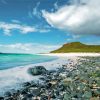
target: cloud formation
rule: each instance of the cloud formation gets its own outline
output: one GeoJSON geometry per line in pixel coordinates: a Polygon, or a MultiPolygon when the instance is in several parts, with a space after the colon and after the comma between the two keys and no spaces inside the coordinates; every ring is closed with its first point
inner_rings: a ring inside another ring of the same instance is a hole
{"type": "Polygon", "coordinates": [[[36,30],[34,27],[25,25],[21,25],[16,23],[12,23],[0,22],[0,29],[4,31],[4,34],[10,36],[11,35],[11,31],[16,30],[20,31],[22,34],[26,34],[30,32],[35,32],[36,30]]]}
{"type": "Polygon", "coordinates": [[[56,49],[60,47],[58,45],[54,46],[56,45],[45,45],[37,43],[16,43],[14,44],[10,44],[4,45],[0,44],[0,52],[13,53],[46,53],[56,49]]]}
{"type": "Polygon", "coordinates": [[[34,32],[38,32],[43,33],[48,32],[51,30],[48,28],[39,28],[39,26],[35,27],[34,26],[30,26],[22,24],[20,24],[22,23],[17,21],[16,23],[14,19],[13,23],[0,22],[0,30],[3,30],[4,34],[10,36],[12,35],[12,31],[15,30],[19,31],[21,34],[26,34],[34,32]]]}
{"type": "Polygon", "coordinates": [[[56,2],[54,3],[54,7],[57,11],[59,7],[58,5],[58,2],[56,2]]]}
{"type": "Polygon", "coordinates": [[[41,12],[39,10],[40,2],[37,2],[36,6],[31,10],[33,11],[29,11],[28,14],[30,18],[36,17],[36,18],[40,19],[41,17],[41,12]]]}
{"type": "Polygon", "coordinates": [[[41,17],[41,13],[38,11],[39,9],[40,2],[37,3],[35,8],[33,8],[32,14],[37,17],[40,18],[41,17]]]}
{"type": "Polygon", "coordinates": [[[87,34],[100,35],[100,12],[99,14],[100,10],[100,0],[71,0],[70,5],[66,5],[60,8],[55,12],[50,12],[43,10],[42,11],[43,16],[48,23],[53,27],[60,29],[69,31],[73,33],[76,33],[81,35],[83,34],[87,34]]]}

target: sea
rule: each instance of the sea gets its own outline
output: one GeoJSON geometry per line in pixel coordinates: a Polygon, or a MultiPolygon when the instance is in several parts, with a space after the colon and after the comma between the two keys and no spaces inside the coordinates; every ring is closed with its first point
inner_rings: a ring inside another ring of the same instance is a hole
{"type": "Polygon", "coordinates": [[[34,77],[30,75],[29,74],[27,70],[28,70],[28,67],[30,67],[34,64],[45,62],[51,61],[57,59],[56,57],[45,56],[37,54],[11,54],[7,53],[9,54],[0,54],[0,96],[4,95],[6,93],[4,92],[10,91],[14,91],[20,88],[21,88],[22,83],[29,81],[35,80],[39,79],[36,77],[38,76],[34,77]]]}

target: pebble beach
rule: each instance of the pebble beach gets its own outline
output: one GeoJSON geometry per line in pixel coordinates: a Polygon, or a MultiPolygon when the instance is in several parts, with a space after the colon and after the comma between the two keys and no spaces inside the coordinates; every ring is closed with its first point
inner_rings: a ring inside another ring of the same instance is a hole
{"type": "MultiPolygon", "coordinates": [[[[91,56],[69,56],[67,55],[66,57],[63,53],[64,56],[58,55],[59,59],[52,61],[43,63],[35,64],[29,66],[21,69],[22,70],[28,73],[29,77],[37,77],[37,79],[39,79],[34,81],[34,79],[23,83],[23,88],[16,90],[12,92],[10,91],[8,91],[4,94],[5,95],[0,97],[0,100],[99,100],[100,98],[100,78],[99,80],[100,74],[100,57],[99,55],[91,56]]],[[[52,56],[56,56],[54,55],[49,55],[52,56]]]]}

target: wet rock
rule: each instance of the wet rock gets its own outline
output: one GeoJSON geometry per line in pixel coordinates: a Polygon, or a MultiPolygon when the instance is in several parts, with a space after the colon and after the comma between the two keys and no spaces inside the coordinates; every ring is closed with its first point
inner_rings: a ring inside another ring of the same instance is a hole
{"type": "Polygon", "coordinates": [[[32,75],[39,75],[44,74],[48,71],[42,66],[35,66],[34,68],[30,68],[29,71],[32,75]]]}
{"type": "Polygon", "coordinates": [[[52,84],[51,83],[47,83],[46,85],[46,89],[50,89],[52,86],[52,84]]]}
{"type": "Polygon", "coordinates": [[[56,70],[49,70],[48,72],[51,74],[56,72],[56,70]]]}
{"type": "Polygon", "coordinates": [[[52,90],[50,94],[51,98],[55,99],[56,98],[54,89],[53,92],[52,90]]]}
{"type": "Polygon", "coordinates": [[[45,77],[40,77],[39,79],[43,81],[45,81],[45,77]]]}
{"type": "Polygon", "coordinates": [[[72,79],[71,78],[67,78],[63,80],[62,80],[61,84],[65,87],[70,85],[72,83],[72,79]]]}
{"type": "Polygon", "coordinates": [[[25,97],[22,99],[18,99],[21,100],[29,100],[25,97]]]}
{"type": "Polygon", "coordinates": [[[48,82],[52,84],[52,86],[56,85],[58,81],[56,80],[52,80],[48,82]]]}
{"type": "Polygon", "coordinates": [[[33,95],[32,94],[28,94],[24,96],[23,100],[32,100],[33,95]]]}
{"type": "Polygon", "coordinates": [[[41,95],[41,99],[39,100],[48,100],[48,96],[45,95],[41,95]]]}
{"type": "Polygon", "coordinates": [[[92,94],[93,92],[93,96],[100,96],[100,89],[96,89],[94,90],[93,90],[92,94]]]}
{"type": "Polygon", "coordinates": [[[34,97],[33,96],[32,100],[40,100],[40,97],[38,96],[34,97]]]}
{"type": "Polygon", "coordinates": [[[39,96],[41,93],[41,89],[39,88],[35,88],[31,90],[32,92],[32,94],[36,95],[34,96],[39,96]]]}
{"type": "Polygon", "coordinates": [[[27,82],[23,84],[25,88],[26,87],[31,85],[31,83],[29,82],[27,82]]]}
{"type": "Polygon", "coordinates": [[[19,94],[17,98],[14,100],[18,99],[16,100],[21,100],[25,99],[23,95],[21,94],[19,94]]]}
{"type": "Polygon", "coordinates": [[[66,94],[68,93],[64,94],[63,100],[71,100],[71,98],[70,94],[66,94]]]}
{"type": "Polygon", "coordinates": [[[14,97],[10,97],[5,100],[17,100],[13,98],[14,97]]]}
{"type": "Polygon", "coordinates": [[[31,81],[31,86],[29,87],[37,87],[38,85],[38,83],[33,81],[32,83],[31,81]]]}
{"type": "Polygon", "coordinates": [[[5,95],[6,97],[10,97],[12,95],[11,92],[6,92],[5,95]]]}
{"type": "Polygon", "coordinates": [[[0,97],[0,100],[4,100],[4,97],[0,97]]]}
{"type": "Polygon", "coordinates": [[[22,95],[26,95],[27,93],[26,89],[25,91],[24,89],[21,93],[22,95]]]}
{"type": "Polygon", "coordinates": [[[85,91],[84,96],[83,94],[83,98],[88,99],[89,99],[93,96],[92,95],[91,91],[85,91]]]}
{"type": "Polygon", "coordinates": [[[64,78],[66,78],[66,74],[67,75],[65,71],[64,73],[60,73],[59,76],[59,77],[64,78]]]}

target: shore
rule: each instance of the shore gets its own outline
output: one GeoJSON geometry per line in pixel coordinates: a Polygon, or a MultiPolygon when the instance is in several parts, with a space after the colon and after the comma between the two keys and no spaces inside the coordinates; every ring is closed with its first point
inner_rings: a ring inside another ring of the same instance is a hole
{"type": "Polygon", "coordinates": [[[4,95],[6,91],[12,91],[13,89],[17,90],[23,87],[21,86],[23,85],[20,85],[26,82],[29,82],[33,80],[35,81],[39,81],[38,80],[40,76],[33,76],[28,73],[28,69],[33,67],[36,66],[43,66],[48,70],[56,70],[57,68],[61,68],[63,64],[67,64],[68,61],[69,63],[68,59],[72,59],[76,61],[74,62],[76,62],[77,57],[57,57],[57,59],[54,59],[56,60],[40,63],[32,64],[24,66],[19,66],[14,68],[3,70],[0,71],[0,96],[4,95]]]}
{"type": "Polygon", "coordinates": [[[46,54],[39,54],[42,55],[52,56],[63,57],[84,57],[88,56],[89,57],[93,57],[100,56],[100,53],[48,53],[46,54]]]}
{"type": "MultiPolygon", "coordinates": [[[[41,54],[43,55],[54,56],[58,57],[58,59],[53,61],[36,64],[34,64],[24,67],[20,67],[20,69],[19,70],[21,74],[18,72],[17,76],[19,77],[20,74],[21,79],[24,77],[24,79],[28,78],[29,80],[24,81],[23,86],[23,88],[21,89],[16,90],[14,93],[9,91],[6,93],[5,93],[4,97],[0,97],[1,99],[0,100],[8,99],[11,100],[75,100],[79,99],[82,100],[82,99],[86,100],[90,100],[90,97],[95,99],[91,99],[92,100],[97,99],[95,100],[99,100],[99,94],[98,92],[100,88],[98,85],[100,83],[97,83],[98,81],[98,74],[100,58],[98,54],[89,54],[87,58],[87,54],[83,55],[82,54],[82,58],[80,57],[81,55],[79,54],[75,55],[77,54],[41,54]],[[29,75],[28,71],[31,67],[31,72],[29,75]],[[41,71],[42,69],[43,73],[39,75],[35,75],[41,73],[41,71]],[[35,79],[31,77],[36,77],[36,79],[40,79],[35,81],[35,79]],[[25,76],[23,75],[24,72],[25,76]],[[95,75],[96,72],[97,74],[95,75]],[[95,81],[96,83],[93,82],[95,81]],[[41,70],[39,70],[40,68],[41,70]],[[23,73],[21,73],[22,71],[23,73]],[[89,78],[88,76],[89,74],[89,78]]],[[[11,70],[14,71],[14,69],[11,70]]]]}

